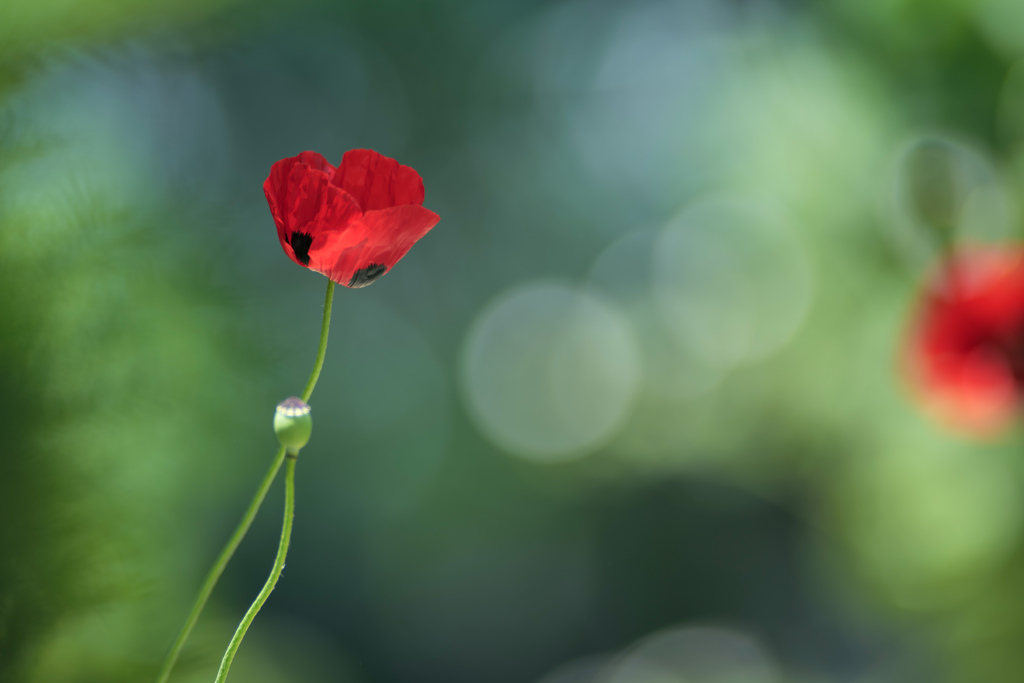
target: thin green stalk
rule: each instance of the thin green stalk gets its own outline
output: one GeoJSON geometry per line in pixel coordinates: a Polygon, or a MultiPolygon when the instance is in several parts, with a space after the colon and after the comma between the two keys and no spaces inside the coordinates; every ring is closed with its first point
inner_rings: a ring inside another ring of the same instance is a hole
{"type": "Polygon", "coordinates": [[[327,345],[331,317],[331,313],[335,283],[329,279],[325,297],[324,311],[322,324],[320,341],[316,361],[306,386],[301,397],[304,402],[308,402],[315,387],[319,377],[324,361],[327,345]]]}
{"type": "Polygon", "coordinates": [[[225,568],[250,527],[261,505],[285,458],[285,449],[282,445],[277,452],[271,465],[237,528],[217,558],[205,580],[186,621],[165,660],[158,679],[158,683],[166,683],[174,666],[206,603],[225,568]]]}
{"type": "MultiPolygon", "coordinates": [[[[165,659],[156,683],[166,683],[185,645],[223,571],[248,531],[259,509],[285,458],[285,448],[281,447],[276,454],[255,495],[237,527],[208,573],[186,620],[179,634],[165,659]]],[[[320,339],[315,364],[302,396],[303,401],[308,401],[315,387],[321,371],[326,353],[335,282],[328,280],[320,339]]]]}
{"type": "Polygon", "coordinates": [[[236,653],[250,625],[274,588],[283,570],[290,541],[294,511],[294,475],[298,452],[288,453],[286,469],[284,517],[278,551],[270,575],[259,594],[242,619],[233,636],[223,657],[216,679],[216,683],[224,683],[236,653]]]}

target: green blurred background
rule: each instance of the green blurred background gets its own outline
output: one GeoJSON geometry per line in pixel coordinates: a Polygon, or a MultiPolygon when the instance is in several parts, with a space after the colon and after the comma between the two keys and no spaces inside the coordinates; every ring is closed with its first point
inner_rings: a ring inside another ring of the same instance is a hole
{"type": "MultiPolygon", "coordinates": [[[[1020,236],[1024,167],[1024,8],[1020,0],[446,0],[353,2],[241,0],[3,0],[0,4],[0,627],[0,682],[105,683],[152,680],[208,565],[232,529],[276,448],[269,424],[275,402],[300,391],[315,354],[325,280],[284,257],[260,187],[273,161],[309,148],[337,162],[346,149],[369,146],[419,170],[441,223],[385,278],[367,290],[339,289],[327,362],[313,402],[317,430],[298,467],[296,527],[286,572],[238,655],[231,679],[240,683],[998,683],[1024,680],[1024,444],[1019,432],[985,444],[950,434],[916,410],[899,373],[900,346],[916,291],[943,239],[998,240],[1020,236]]],[[[176,683],[210,681],[232,629],[269,571],[279,530],[281,491],[276,488],[219,587],[177,670],[176,683]]]]}

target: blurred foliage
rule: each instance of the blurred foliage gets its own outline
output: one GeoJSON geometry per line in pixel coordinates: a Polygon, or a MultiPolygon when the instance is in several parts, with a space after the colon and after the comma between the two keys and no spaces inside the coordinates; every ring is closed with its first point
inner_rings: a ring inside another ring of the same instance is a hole
{"type": "MultiPolygon", "coordinates": [[[[238,657],[237,680],[543,683],[1016,681],[1024,665],[1024,472],[1019,431],[993,443],[966,442],[920,414],[902,385],[901,342],[917,289],[946,242],[1019,239],[1024,178],[1024,12],[1017,0],[837,0],[830,2],[675,0],[520,2],[127,2],[123,0],[16,0],[0,5],[0,422],[7,437],[0,458],[0,682],[148,681],[183,618],[194,590],[272,455],[272,406],[300,389],[314,355],[324,281],[281,255],[260,187],[272,161],[312,148],[336,161],[347,148],[372,147],[418,169],[441,224],[372,289],[339,292],[327,363],[313,402],[317,428],[299,466],[296,529],[286,574],[238,657]]],[[[269,570],[280,519],[275,491],[217,591],[174,680],[209,680],[232,627],[269,570]]]]}

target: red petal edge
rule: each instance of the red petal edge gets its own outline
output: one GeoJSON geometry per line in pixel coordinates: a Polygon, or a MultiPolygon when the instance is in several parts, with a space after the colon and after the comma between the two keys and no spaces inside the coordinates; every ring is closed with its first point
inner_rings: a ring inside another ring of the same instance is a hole
{"type": "Polygon", "coordinates": [[[437,214],[418,205],[403,205],[381,210],[368,212],[359,219],[354,221],[346,232],[337,236],[324,251],[332,254],[334,261],[330,268],[320,271],[336,282],[347,287],[356,288],[367,286],[391,269],[409,250],[415,243],[429,232],[440,220],[437,214]]]}
{"type": "Polygon", "coordinates": [[[374,211],[402,205],[422,205],[425,195],[422,179],[416,171],[372,150],[356,149],[345,153],[341,163],[332,175],[331,182],[352,195],[359,203],[363,211],[374,211]]]}

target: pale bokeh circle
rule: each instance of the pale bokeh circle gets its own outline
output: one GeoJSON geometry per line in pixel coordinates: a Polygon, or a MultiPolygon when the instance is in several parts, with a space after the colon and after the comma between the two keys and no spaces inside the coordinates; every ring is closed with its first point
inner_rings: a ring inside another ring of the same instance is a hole
{"type": "Polygon", "coordinates": [[[625,653],[620,662],[607,673],[602,683],[780,683],[780,674],[776,665],[757,641],[737,631],[714,627],[688,627],[667,630],[649,636],[625,653]]]}
{"type": "Polygon", "coordinates": [[[636,393],[640,372],[637,347],[629,322],[610,305],[593,295],[562,284],[545,282],[520,285],[499,296],[478,315],[463,345],[461,376],[464,399],[479,428],[496,444],[514,454],[539,461],[559,461],[579,457],[595,450],[612,437],[624,421],[636,393]]]}
{"type": "Polygon", "coordinates": [[[643,394],[665,400],[675,400],[695,398],[705,394],[719,384],[723,373],[699,359],[693,351],[667,324],[659,308],[652,285],[652,270],[654,251],[659,235],[658,231],[639,229],[625,234],[610,245],[599,255],[591,269],[588,284],[591,290],[604,296],[615,304],[629,320],[636,332],[642,365],[643,394]]]}
{"type": "Polygon", "coordinates": [[[809,259],[801,240],[782,210],[770,202],[744,198],[727,198],[703,201],[686,210],[663,230],[655,245],[652,276],[655,295],[665,322],[697,357],[712,366],[723,369],[763,359],[783,347],[799,329],[813,296],[809,259]]]}

